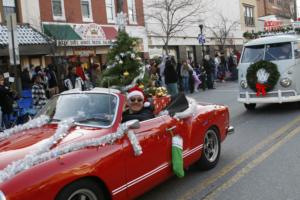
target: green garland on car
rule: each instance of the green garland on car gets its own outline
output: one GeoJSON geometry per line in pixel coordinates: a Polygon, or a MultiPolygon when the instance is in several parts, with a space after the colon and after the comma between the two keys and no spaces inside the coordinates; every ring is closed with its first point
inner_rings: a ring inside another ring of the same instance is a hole
{"type": "Polygon", "coordinates": [[[262,60],[255,63],[250,65],[251,66],[247,69],[247,73],[246,78],[248,86],[254,91],[256,92],[257,91],[256,84],[258,83],[257,72],[259,70],[263,68],[267,71],[266,72],[270,74],[266,83],[263,84],[266,86],[266,92],[271,91],[277,83],[280,77],[280,73],[279,73],[277,65],[271,62],[262,60]]]}

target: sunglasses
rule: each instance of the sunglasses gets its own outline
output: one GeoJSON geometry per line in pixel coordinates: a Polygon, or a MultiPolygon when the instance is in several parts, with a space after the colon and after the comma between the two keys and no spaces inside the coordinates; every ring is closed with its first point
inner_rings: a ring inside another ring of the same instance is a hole
{"type": "Polygon", "coordinates": [[[143,99],[141,98],[130,98],[129,100],[132,102],[140,102],[138,103],[143,102],[143,99]]]}

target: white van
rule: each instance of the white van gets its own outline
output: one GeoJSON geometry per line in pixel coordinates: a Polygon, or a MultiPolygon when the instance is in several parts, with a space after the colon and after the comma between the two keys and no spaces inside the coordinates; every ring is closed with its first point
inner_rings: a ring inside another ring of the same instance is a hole
{"type": "Polygon", "coordinates": [[[246,109],[251,110],[255,109],[257,103],[279,103],[300,101],[300,38],[296,35],[280,35],[276,36],[271,36],[253,40],[245,44],[243,50],[238,68],[239,70],[239,87],[238,102],[244,103],[246,109]],[[277,70],[267,71],[264,69],[254,68],[253,65],[259,61],[269,61],[277,66],[277,70]],[[260,91],[259,85],[265,85],[266,93],[260,91]],[[272,79],[273,77],[273,86],[268,89],[268,81],[272,79]],[[256,88],[253,85],[253,81],[257,81],[256,88]]]}

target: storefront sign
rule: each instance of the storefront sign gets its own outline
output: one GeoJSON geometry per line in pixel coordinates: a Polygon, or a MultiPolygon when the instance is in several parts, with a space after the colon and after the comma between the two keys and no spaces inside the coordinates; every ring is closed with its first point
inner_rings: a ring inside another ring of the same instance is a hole
{"type": "Polygon", "coordinates": [[[101,45],[106,46],[110,45],[114,42],[110,40],[58,40],[57,42],[57,46],[103,46],[101,45]]]}
{"type": "Polygon", "coordinates": [[[283,22],[278,20],[268,20],[270,21],[265,21],[264,24],[264,30],[268,31],[277,30],[281,29],[283,26],[283,22]]]}
{"type": "Polygon", "coordinates": [[[100,25],[93,23],[89,24],[77,24],[74,26],[74,30],[75,30],[77,34],[79,34],[82,39],[85,40],[106,40],[106,36],[105,33],[100,25]]]}

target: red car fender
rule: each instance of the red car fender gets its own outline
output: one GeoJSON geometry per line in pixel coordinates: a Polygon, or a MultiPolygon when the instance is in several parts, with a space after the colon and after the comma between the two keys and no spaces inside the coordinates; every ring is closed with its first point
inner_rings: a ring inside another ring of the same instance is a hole
{"type": "MultiPolygon", "coordinates": [[[[119,169],[124,169],[124,163],[122,160],[123,155],[121,149],[117,151],[112,147],[116,145],[107,145],[106,147],[90,148],[72,152],[62,156],[60,158],[54,159],[33,167],[18,174],[0,185],[1,190],[3,191],[7,199],[12,200],[37,199],[53,200],[60,190],[64,188],[67,185],[79,179],[87,177],[97,177],[98,180],[103,182],[107,190],[111,191],[115,188],[125,183],[125,171],[119,169]]],[[[117,194],[119,199],[126,198],[126,192],[117,194]]]]}

